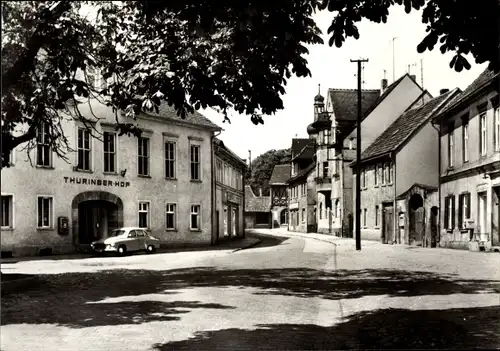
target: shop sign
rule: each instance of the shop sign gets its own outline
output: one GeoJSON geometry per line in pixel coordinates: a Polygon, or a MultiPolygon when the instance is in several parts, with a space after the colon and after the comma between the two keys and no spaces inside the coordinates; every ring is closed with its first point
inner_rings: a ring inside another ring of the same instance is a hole
{"type": "Polygon", "coordinates": [[[65,183],[73,184],[92,185],[102,186],[115,187],[128,187],[130,186],[130,182],[121,181],[105,180],[92,178],[74,177],[63,177],[65,181],[65,183]]]}

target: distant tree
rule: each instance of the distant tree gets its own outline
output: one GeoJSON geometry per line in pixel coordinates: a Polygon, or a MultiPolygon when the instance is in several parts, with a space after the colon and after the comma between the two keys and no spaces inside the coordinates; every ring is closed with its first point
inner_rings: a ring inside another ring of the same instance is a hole
{"type": "Polygon", "coordinates": [[[64,157],[69,144],[61,128],[61,111],[74,113],[72,117],[83,120],[77,105],[93,98],[113,108],[114,112],[124,111],[129,118],[126,123],[117,121],[117,128],[121,134],[140,135],[135,119],[140,110],[154,110],[163,102],[173,105],[181,116],[200,108],[212,107],[225,115],[231,110],[249,115],[254,124],[263,123],[262,115],[271,114],[283,108],[282,96],[288,79],[293,76],[304,77],[311,75],[304,55],[308,52],[306,44],[323,44],[320,31],[312,17],[316,9],[333,12],[329,43],[340,48],[347,37],[360,38],[356,23],[364,18],[377,22],[386,22],[389,8],[395,4],[404,5],[406,11],[423,8],[422,21],[427,24],[427,34],[417,48],[419,52],[432,49],[439,42],[441,52],[456,52],[449,65],[457,71],[471,68],[464,55],[471,53],[477,63],[490,62],[490,69],[499,70],[499,0],[427,0],[283,0],[250,2],[237,0],[165,0],[158,1],[2,1],[2,167],[8,166],[11,149],[25,143],[28,151],[33,147],[37,131],[42,123],[49,126],[45,140],[59,156],[64,157]],[[98,67],[104,79],[112,82],[98,89],[91,83],[93,76],[77,74],[86,71],[88,67],[98,67]],[[97,10],[95,18],[87,17],[81,10],[85,4],[97,10]]]}
{"type": "Polygon", "coordinates": [[[269,195],[269,180],[275,165],[282,164],[289,164],[291,160],[291,153],[290,149],[285,149],[275,150],[273,149],[261,154],[252,161],[251,173],[247,179],[247,184],[251,185],[255,192],[258,188],[262,188],[263,195],[269,195]]]}

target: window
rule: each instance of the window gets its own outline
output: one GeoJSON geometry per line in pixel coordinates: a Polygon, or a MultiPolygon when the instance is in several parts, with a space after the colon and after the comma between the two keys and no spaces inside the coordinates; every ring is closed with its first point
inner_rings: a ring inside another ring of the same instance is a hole
{"type": "Polygon", "coordinates": [[[367,209],[365,208],[363,212],[363,227],[364,227],[368,226],[366,225],[367,221],[366,222],[367,218],[367,209]]]}
{"type": "Polygon", "coordinates": [[[293,161],[291,165],[291,170],[292,174],[290,175],[294,176],[296,173],[295,163],[293,161]]]}
{"type": "Polygon", "coordinates": [[[484,113],[480,115],[480,154],[481,156],[485,156],[487,152],[487,134],[486,117],[486,113],[484,113]]]}
{"type": "Polygon", "coordinates": [[[330,129],[327,129],[323,131],[323,136],[324,144],[328,144],[330,143],[331,131],[330,129]]]}
{"type": "Polygon", "coordinates": [[[190,220],[190,229],[193,230],[200,230],[200,205],[191,205],[190,220]]]}
{"type": "Polygon", "coordinates": [[[52,167],[52,154],[50,144],[50,140],[49,127],[47,123],[42,123],[37,131],[37,166],[44,167],[52,167]]]}
{"type": "Polygon", "coordinates": [[[495,133],[494,143],[495,151],[500,151],[500,108],[498,107],[494,109],[494,135],[495,133]]]}
{"type": "Polygon", "coordinates": [[[453,167],[454,161],[454,133],[451,129],[448,135],[448,167],[453,167]]]}
{"type": "Polygon", "coordinates": [[[385,184],[385,177],[384,164],[383,164],[380,166],[381,170],[381,184],[385,184]]]}
{"type": "Polygon", "coordinates": [[[393,172],[393,163],[391,162],[390,161],[387,165],[387,182],[388,184],[392,184],[393,172]]]}
{"type": "Polygon", "coordinates": [[[378,227],[379,225],[379,207],[377,204],[375,207],[375,227],[378,227]]]}
{"type": "Polygon", "coordinates": [[[468,143],[469,137],[469,128],[468,120],[466,123],[464,120],[463,129],[463,146],[462,150],[463,154],[463,162],[465,163],[469,161],[469,141],[468,143]]]}
{"type": "Polygon", "coordinates": [[[104,172],[115,173],[116,171],[116,133],[104,132],[104,172]]]}
{"type": "Polygon", "coordinates": [[[305,222],[306,218],[305,212],[305,208],[302,208],[302,222],[305,222]]]}
{"type": "Polygon", "coordinates": [[[169,142],[165,142],[165,178],[172,179],[176,178],[175,171],[175,163],[176,143],[171,141],[167,141],[169,142]]]}
{"type": "Polygon", "coordinates": [[[218,182],[222,182],[223,181],[223,177],[222,162],[221,160],[217,160],[216,166],[217,168],[217,180],[218,182]]]}
{"type": "Polygon", "coordinates": [[[78,159],[77,170],[91,171],[91,140],[90,131],[85,128],[78,128],[78,159]]]}
{"type": "Polygon", "coordinates": [[[144,138],[140,137],[138,140],[138,175],[145,176],[149,176],[149,154],[150,156],[149,147],[149,138],[144,138]]]}
{"type": "Polygon", "coordinates": [[[176,204],[171,203],[167,203],[166,206],[166,229],[172,230],[176,228],[176,204]]]}
{"type": "Polygon", "coordinates": [[[323,176],[324,178],[328,177],[328,174],[329,166],[328,162],[323,162],[323,176]]]}
{"type": "Polygon", "coordinates": [[[323,205],[324,204],[320,203],[319,210],[319,219],[322,219],[323,215],[323,205]]]}
{"type": "Polygon", "coordinates": [[[374,168],[374,185],[377,186],[378,186],[378,168],[379,168],[377,164],[374,168]]]}
{"type": "Polygon", "coordinates": [[[445,226],[445,229],[452,230],[454,229],[455,217],[455,199],[454,195],[451,195],[445,198],[445,218],[444,222],[445,226]]]}
{"type": "Polygon", "coordinates": [[[1,206],[2,210],[1,225],[2,228],[13,228],[13,196],[11,195],[1,195],[1,206]]]}
{"type": "Polygon", "coordinates": [[[38,199],[37,210],[38,214],[37,227],[40,228],[53,228],[53,198],[46,196],[39,196],[38,199]]]}
{"type": "Polygon", "coordinates": [[[363,170],[361,172],[361,189],[366,188],[366,172],[367,171],[363,170]]]}
{"type": "Polygon", "coordinates": [[[463,221],[470,218],[470,193],[464,193],[459,195],[459,211],[458,215],[459,223],[458,223],[460,228],[463,228],[463,221]]]}
{"type": "Polygon", "coordinates": [[[149,228],[149,202],[139,202],[139,214],[138,218],[139,224],[139,228],[149,228]]]}
{"type": "MultiPolygon", "coordinates": [[[[191,161],[190,170],[191,168],[191,180],[200,180],[200,146],[198,145],[191,145],[190,151],[191,161]]],[[[229,182],[225,183],[228,184],[229,182]]]]}

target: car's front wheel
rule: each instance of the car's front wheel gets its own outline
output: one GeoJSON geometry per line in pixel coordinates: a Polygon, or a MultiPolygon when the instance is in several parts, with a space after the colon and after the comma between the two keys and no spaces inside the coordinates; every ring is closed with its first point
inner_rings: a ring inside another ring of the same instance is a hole
{"type": "Polygon", "coordinates": [[[118,252],[120,255],[124,255],[127,251],[126,246],[124,245],[122,245],[118,247],[118,252]]]}
{"type": "Polygon", "coordinates": [[[155,252],[156,250],[156,248],[152,245],[148,245],[147,247],[147,251],[146,249],[147,253],[149,253],[150,254],[155,252]]]}

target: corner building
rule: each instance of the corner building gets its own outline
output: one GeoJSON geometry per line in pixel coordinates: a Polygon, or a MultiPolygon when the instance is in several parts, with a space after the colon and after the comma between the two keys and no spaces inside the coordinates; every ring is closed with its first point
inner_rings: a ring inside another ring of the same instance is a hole
{"type": "MultiPolygon", "coordinates": [[[[59,158],[45,141],[46,126],[39,127],[36,147],[30,154],[32,165],[25,151],[21,151],[23,144],[12,154],[11,167],[2,170],[2,231],[1,242],[3,254],[16,256],[37,255],[47,252],[55,254],[86,250],[92,241],[107,236],[110,230],[124,226],[138,226],[146,229],[154,236],[160,239],[162,246],[210,245],[212,238],[212,149],[214,133],[221,129],[199,113],[190,114],[184,119],[178,117],[173,109],[166,105],[161,106],[159,113],[141,113],[134,122],[123,116],[117,117],[123,122],[137,124],[143,132],[140,138],[125,135],[119,136],[115,129],[115,116],[111,109],[96,103],[92,108],[94,116],[85,124],[70,117],[64,118],[62,127],[73,151],[67,153],[68,161],[59,158]]],[[[86,103],[79,106],[83,116],[92,116],[86,103]]]]}

